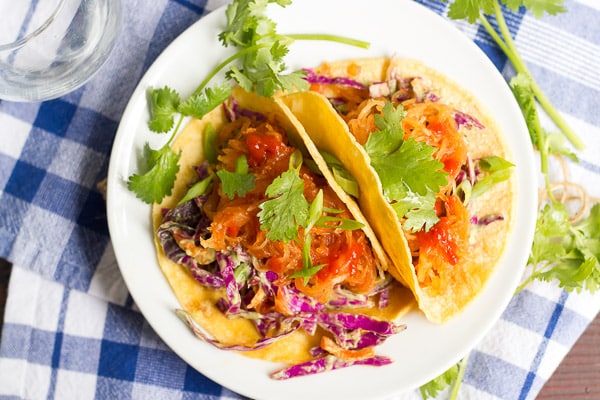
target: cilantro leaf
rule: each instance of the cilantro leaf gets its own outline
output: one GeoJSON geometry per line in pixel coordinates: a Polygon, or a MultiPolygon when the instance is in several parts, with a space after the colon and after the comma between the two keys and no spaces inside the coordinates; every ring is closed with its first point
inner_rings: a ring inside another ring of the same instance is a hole
{"type": "Polygon", "coordinates": [[[448,17],[452,19],[467,19],[470,23],[474,23],[479,18],[480,10],[485,14],[489,14],[493,13],[495,0],[455,0],[450,6],[448,12],[448,17]]]}
{"type": "Polygon", "coordinates": [[[557,280],[559,285],[569,291],[577,291],[586,290],[592,293],[600,290],[600,203],[593,206],[588,217],[575,225],[570,224],[568,211],[564,203],[554,202],[545,206],[540,212],[538,219],[529,261],[533,271],[530,276],[517,290],[521,289],[532,280],[537,279],[548,281],[557,280]]]}
{"type": "Polygon", "coordinates": [[[554,245],[554,237],[564,237],[569,231],[568,212],[564,206],[558,203],[555,203],[550,205],[546,205],[540,212],[537,220],[535,233],[528,264],[536,265],[544,261],[553,262],[566,254],[563,246],[554,245]]]}
{"type": "Polygon", "coordinates": [[[240,196],[244,196],[249,191],[255,188],[255,175],[248,173],[248,163],[245,155],[241,155],[236,161],[236,167],[234,172],[231,172],[224,169],[219,170],[216,174],[220,178],[222,185],[221,189],[226,196],[231,199],[235,198],[236,193],[240,196]]]}
{"type": "Polygon", "coordinates": [[[254,81],[251,79],[238,68],[236,66],[232,66],[228,72],[226,73],[226,77],[233,80],[241,87],[248,92],[252,92],[254,87],[254,81]]]}
{"type": "Polygon", "coordinates": [[[306,71],[294,71],[287,74],[279,74],[278,76],[279,84],[282,90],[287,91],[295,91],[293,90],[301,91],[308,90],[309,86],[309,82],[304,79],[306,75],[306,71]]]}
{"type": "Polygon", "coordinates": [[[291,0],[238,0],[230,3],[226,9],[227,28],[219,34],[219,39],[225,47],[232,45],[240,47],[248,47],[252,45],[256,35],[260,35],[265,36],[275,34],[275,23],[269,19],[265,17],[267,5],[271,3],[276,3],[283,7],[291,4],[291,0]]]}
{"type": "Polygon", "coordinates": [[[411,138],[403,140],[404,132],[400,123],[405,114],[401,106],[395,109],[391,103],[386,103],[382,110],[382,115],[376,117],[376,125],[378,129],[370,135],[365,145],[365,149],[371,160],[371,164],[377,173],[382,184],[384,194],[400,218],[408,218],[404,223],[405,229],[418,230],[424,227],[429,230],[438,220],[435,210],[435,193],[443,186],[447,184],[447,173],[443,171],[443,163],[433,157],[435,149],[423,142],[419,142],[411,138]]]}
{"type": "Polygon", "coordinates": [[[377,172],[383,185],[384,191],[389,200],[400,200],[402,196],[406,194],[408,188],[415,193],[425,195],[431,190],[437,191],[439,187],[447,184],[447,174],[443,170],[443,163],[433,157],[436,149],[423,142],[419,142],[411,138],[403,140],[404,133],[401,126],[401,120],[405,114],[404,110],[399,106],[396,110],[391,103],[386,103],[382,111],[383,115],[376,118],[376,124],[379,129],[372,133],[365,144],[365,148],[371,160],[371,164],[377,172]]]}
{"type": "Polygon", "coordinates": [[[569,148],[565,144],[566,140],[564,136],[559,134],[553,133],[548,133],[547,138],[547,147],[550,154],[565,156],[575,162],[579,162],[578,156],[569,148]]]}
{"type": "Polygon", "coordinates": [[[230,97],[232,92],[232,88],[229,84],[225,83],[211,88],[209,87],[202,91],[195,93],[178,106],[178,112],[185,116],[189,116],[200,119],[208,113],[220,105],[230,97]]]}
{"type": "Polygon", "coordinates": [[[303,193],[304,189],[304,183],[299,174],[301,163],[301,156],[299,152],[295,152],[290,159],[290,164],[289,169],[276,178],[267,188],[265,192],[271,199],[264,202],[259,206],[261,210],[258,214],[260,223],[262,229],[267,231],[266,235],[269,240],[278,240],[286,242],[295,238],[298,233],[298,226],[306,226],[309,218],[309,205],[303,193]],[[296,162],[300,165],[295,166],[296,162]]]}
{"type": "Polygon", "coordinates": [[[396,151],[402,145],[404,134],[401,122],[406,113],[401,105],[394,109],[393,104],[388,102],[384,106],[382,110],[382,115],[375,115],[375,123],[378,130],[369,136],[364,148],[371,157],[383,158],[396,151]]]}
{"type": "Polygon", "coordinates": [[[443,171],[443,163],[433,157],[435,149],[423,142],[419,142],[409,137],[398,150],[388,156],[376,159],[373,165],[378,172],[384,186],[384,190],[392,200],[397,200],[405,193],[403,189],[404,183],[414,192],[421,195],[426,195],[431,191],[438,192],[439,188],[447,184],[447,173],[443,171]]]}
{"type": "Polygon", "coordinates": [[[459,374],[459,364],[457,363],[440,375],[430,381],[424,385],[420,387],[420,391],[422,396],[424,400],[436,398],[440,392],[444,390],[455,382],[459,374]]]}
{"type": "Polygon", "coordinates": [[[177,112],[180,102],[180,97],[178,93],[167,86],[166,86],[161,89],[150,89],[148,93],[150,114],[150,119],[148,122],[148,126],[151,131],[158,133],[164,133],[170,131],[174,124],[174,116],[177,112]]]}
{"type": "Polygon", "coordinates": [[[470,354],[469,353],[456,364],[437,377],[420,387],[420,391],[423,398],[425,400],[436,397],[440,392],[452,385],[452,389],[449,395],[449,400],[455,400],[458,398],[458,394],[461,383],[467,368],[467,365],[470,354]]]}
{"type": "Polygon", "coordinates": [[[231,66],[226,73],[226,77],[233,80],[247,91],[256,91],[260,96],[271,97],[279,90],[308,90],[308,84],[303,78],[305,74],[302,70],[284,74],[285,67],[284,58],[289,53],[289,44],[294,40],[290,37],[277,34],[275,22],[266,16],[266,7],[272,2],[284,7],[292,3],[288,0],[242,0],[230,4],[226,11],[228,24],[226,29],[218,37],[225,46],[234,45],[241,49],[239,53],[241,61],[241,66],[231,66]]]}
{"type": "Polygon", "coordinates": [[[435,208],[436,197],[434,192],[429,189],[425,195],[420,195],[409,190],[398,200],[391,204],[397,215],[406,217],[403,225],[406,230],[415,232],[423,229],[426,231],[430,230],[439,220],[435,208]]]}
{"type": "Polygon", "coordinates": [[[507,7],[513,11],[518,11],[520,7],[524,7],[530,10],[535,17],[542,17],[546,13],[553,15],[564,12],[566,10],[563,4],[565,0],[503,0],[507,7]]]}
{"type": "Polygon", "coordinates": [[[271,3],[276,3],[282,6],[288,6],[291,2],[287,0],[241,0],[230,4],[226,10],[227,28],[218,36],[224,46],[234,45],[241,49],[245,49],[241,61],[241,69],[233,65],[226,74],[227,79],[232,79],[247,91],[255,91],[263,96],[270,97],[279,89],[283,88],[278,76],[286,68],[283,59],[288,51],[287,45],[291,40],[276,33],[276,24],[266,16],[267,6],[271,3]]]}
{"type": "Polygon", "coordinates": [[[134,192],[138,198],[149,204],[154,202],[159,203],[166,195],[170,195],[179,167],[178,162],[181,155],[172,151],[168,145],[163,146],[160,150],[152,150],[147,142],[144,148],[146,164],[146,172],[141,174],[135,174],[129,177],[128,184],[128,189],[134,192]]]}
{"type": "MultiPolygon", "coordinates": [[[[496,0],[455,0],[450,6],[448,12],[448,16],[453,19],[467,19],[469,23],[474,23],[479,17],[481,12],[489,15],[494,13],[494,4],[496,0]]],[[[547,13],[551,15],[555,15],[566,10],[563,4],[565,0],[501,0],[510,10],[515,12],[524,7],[530,10],[535,17],[540,17],[547,13]]]]}
{"type": "Polygon", "coordinates": [[[563,0],[523,0],[523,6],[530,10],[535,17],[541,17],[545,13],[553,15],[567,11],[563,4],[563,0]]]}

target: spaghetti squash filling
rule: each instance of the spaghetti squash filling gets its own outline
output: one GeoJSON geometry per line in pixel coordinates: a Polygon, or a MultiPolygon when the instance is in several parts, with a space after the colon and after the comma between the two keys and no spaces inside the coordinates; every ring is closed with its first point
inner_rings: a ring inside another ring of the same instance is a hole
{"type": "Polygon", "coordinates": [[[378,121],[385,113],[385,106],[391,104],[403,114],[399,128],[404,140],[412,139],[425,143],[433,148],[433,157],[442,163],[443,171],[447,173],[447,183],[435,188],[435,213],[438,221],[430,227],[424,226],[418,230],[403,228],[412,256],[412,261],[419,286],[427,289],[431,296],[443,295],[449,291],[461,291],[469,279],[465,265],[469,264],[469,240],[472,229],[472,218],[468,210],[468,199],[457,190],[458,182],[469,174],[471,184],[477,183],[472,161],[468,155],[468,145],[460,126],[476,130],[485,128],[479,121],[447,104],[436,93],[432,92],[427,80],[418,76],[402,78],[395,76],[392,68],[386,81],[361,83],[358,79],[368,73],[358,65],[349,63],[346,71],[341,71],[338,64],[332,73],[332,67],[326,63],[320,66],[317,73],[311,70],[308,78],[312,83],[311,90],[319,93],[326,97],[347,125],[349,131],[358,143],[366,147],[369,137],[379,130],[378,121]]]}
{"type": "MultiPolygon", "coordinates": [[[[293,278],[294,274],[302,270],[303,227],[299,228],[297,240],[285,241],[274,241],[267,238],[267,232],[262,229],[258,216],[260,204],[267,200],[266,189],[273,180],[289,169],[291,155],[297,150],[289,142],[282,128],[271,118],[261,122],[247,117],[240,117],[243,121],[236,121],[237,129],[228,133],[229,137],[222,137],[223,146],[215,169],[235,170],[237,160],[242,155],[247,157],[250,172],[255,178],[255,187],[243,196],[228,197],[218,188],[212,192],[210,198],[203,207],[204,212],[211,218],[210,237],[202,241],[202,247],[220,250],[241,246],[255,261],[255,267],[261,271],[271,271],[277,274],[277,285],[293,284],[300,291],[324,303],[329,300],[336,285],[340,285],[358,293],[368,293],[374,288],[377,275],[377,264],[367,239],[361,230],[338,230],[335,223],[312,227],[309,233],[311,237],[310,257],[314,265],[325,265],[307,281],[303,278],[293,278]]],[[[304,185],[304,196],[309,203],[313,201],[319,190],[323,191],[323,204],[325,209],[340,210],[335,213],[336,218],[353,218],[346,207],[331,189],[324,178],[303,164],[299,173],[304,185]]]]}

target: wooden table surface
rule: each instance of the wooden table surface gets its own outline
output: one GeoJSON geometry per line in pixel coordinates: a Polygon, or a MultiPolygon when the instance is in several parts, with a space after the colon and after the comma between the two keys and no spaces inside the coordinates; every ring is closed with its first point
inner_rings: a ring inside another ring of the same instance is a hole
{"type": "MultiPolygon", "coordinates": [[[[537,400],[561,400],[565,399],[582,400],[600,399],[600,313],[584,333],[544,387],[538,396],[537,400]]],[[[0,332],[2,327],[11,265],[0,258],[0,332]]]]}

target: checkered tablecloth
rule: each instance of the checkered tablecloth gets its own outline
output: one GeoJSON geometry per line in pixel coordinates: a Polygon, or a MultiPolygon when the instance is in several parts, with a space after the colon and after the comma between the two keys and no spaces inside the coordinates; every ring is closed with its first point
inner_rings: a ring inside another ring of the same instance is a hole
{"type": "MultiPolygon", "coordinates": [[[[108,234],[105,203],[97,184],[106,177],[111,147],[121,115],[139,79],[164,48],[186,28],[225,1],[181,0],[140,1],[128,0],[124,2],[124,28],[108,61],[89,83],[69,95],[42,103],[13,103],[0,100],[0,256],[13,263],[0,347],[0,398],[113,399],[141,398],[168,399],[237,399],[241,397],[212,382],[186,364],[163,343],[139,313],[121,277],[108,234]]],[[[488,399],[533,399],[600,308],[600,295],[566,293],[553,284],[534,283],[515,297],[495,326],[471,354],[459,398],[488,399]]],[[[567,13],[538,20],[528,13],[511,13],[508,21],[519,48],[539,84],[586,144],[588,148],[579,154],[581,162],[570,169],[571,179],[584,184],[592,196],[600,196],[600,4],[596,0],[566,0],[567,13]]],[[[513,75],[512,69],[481,27],[460,22],[455,24],[483,49],[508,79],[513,75]]],[[[448,4],[431,0],[418,1],[443,15],[448,4]]],[[[421,398],[417,391],[393,397],[397,399],[421,398]]]]}

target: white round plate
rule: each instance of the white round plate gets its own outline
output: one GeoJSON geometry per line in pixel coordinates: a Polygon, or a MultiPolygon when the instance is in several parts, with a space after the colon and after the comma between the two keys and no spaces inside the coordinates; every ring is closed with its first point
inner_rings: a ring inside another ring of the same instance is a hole
{"type": "Polygon", "coordinates": [[[535,225],[536,179],[531,143],[519,109],[505,81],[482,51],[451,24],[423,6],[408,0],[327,0],[298,0],[286,9],[271,5],[270,15],[277,23],[279,33],[325,33],[343,35],[371,42],[368,50],[332,43],[309,41],[293,44],[286,60],[289,69],[313,66],[337,59],[395,55],[417,59],[442,72],[476,95],[497,120],[513,153],[516,169],[518,197],[515,222],[503,259],[481,293],[462,314],[441,326],[431,324],[416,310],[403,320],[409,328],[378,348],[378,354],[390,356],[396,362],[384,367],[359,366],[285,381],[270,380],[269,374],[283,365],[249,358],[234,352],[218,350],[195,338],[174,312],[178,304],[155,259],[149,206],[138,200],[126,187],[127,178],[137,170],[138,156],[147,140],[155,148],[163,144],[164,136],[153,134],[147,129],[148,116],[146,94],[147,88],[168,85],[187,97],[215,65],[233,52],[222,47],[216,37],[225,25],[224,8],[219,9],[194,24],[170,45],[147,72],[136,89],[123,116],[113,147],[108,177],[108,222],[116,257],[126,284],[145,318],[163,340],[183,359],[201,373],[231,390],[255,399],[356,399],[381,398],[416,388],[443,372],[471,350],[498,319],[510,300],[526,263],[535,225]]]}

